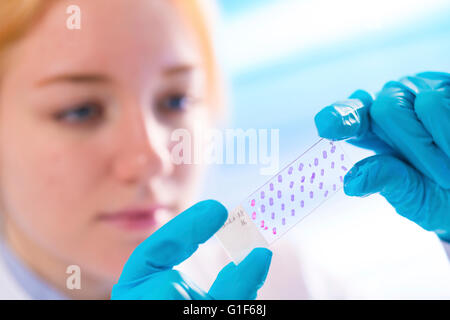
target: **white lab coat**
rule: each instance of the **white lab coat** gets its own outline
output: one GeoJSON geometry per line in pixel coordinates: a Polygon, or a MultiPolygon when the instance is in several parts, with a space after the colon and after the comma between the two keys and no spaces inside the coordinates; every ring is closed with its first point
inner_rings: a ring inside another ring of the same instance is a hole
{"type": "Polygon", "coordinates": [[[10,272],[7,267],[5,263],[2,255],[0,255],[0,300],[27,300],[31,298],[20,285],[16,281],[14,277],[10,272]]]}

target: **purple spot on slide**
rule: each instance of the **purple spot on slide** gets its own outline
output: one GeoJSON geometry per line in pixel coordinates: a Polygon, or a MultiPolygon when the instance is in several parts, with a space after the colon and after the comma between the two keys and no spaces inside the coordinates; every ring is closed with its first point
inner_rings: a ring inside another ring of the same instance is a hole
{"type": "Polygon", "coordinates": [[[311,176],[311,179],[315,179],[316,175],[314,171],[311,176]]]}
{"type": "Polygon", "coordinates": [[[252,214],[252,219],[255,220],[256,218],[256,214],[255,210],[252,214]]]}
{"type": "Polygon", "coordinates": [[[340,158],[343,162],[344,158],[344,154],[341,154],[340,158]]]}
{"type": "Polygon", "coordinates": [[[331,168],[334,168],[335,164],[333,160],[331,163],[331,168]]]}
{"type": "Polygon", "coordinates": [[[285,205],[283,202],[281,205],[281,210],[285,211],[283,210],[285,210],[285,205]]]}
{"type": "Polygon", "coordinates": [[[328,190],[327,190],[324,195],[324,197],[327,197],[328,193],[328,190]]]}
{"type": "Polygon", "coordinates": [[[265,210],[265,205],[261,205],[261,212],[263,212],[264,214],[265,210]]]}
{"type": "Polygon", "coordinates": [[[282,195],[281,190],[278,190],[277,195],[278,198],[280,199],[282,195]]]}
{"type": "Polygon", "coordinates": [[[251,202],[251,206],[255,206],[255,199],[252,199],[251,202]]]}
{"type": "Polygon", "coordinates": [[[333,153],[335,152],[336,148],[337,147],[333,145],[331,148],[330,152],[333,153]]]}
{"type": "Polygon", "coordinates": [[[324,150],[322,154],[324,159],[327,159],[327,152],[325,151],[324,150]]]}
{"type": "Polygon", "coordinates": [[[340,181],[343,182],[343,178],[344,177],[340,176],[340,181]]]}
{"type": "Polygon", "coordinates": [[[260,194],[261,199],[264,199],[265,197],[265,192],[263,191],[261,191],[261,196],[260,194]]]}
{"type": "Polygon", "coordinates": [[[303,171],[302,170],[304,166],[303,162],[302,164],[301,162],[298,168],[299,171],[303,171]]]}
{"type": "Polygon", "coordinates": [[[341,168],[345,171],[349,170],[344,166],[341,166],[341,168]]]}
{"type": "Polygon", "coordinates": [[[262,220],[261,223],[261,227],[264,228],[264,220],[262,220]]]}
{"type": "Polygon", "coordinates": [[[270,183],[269,188],[270,186],[270,191],[273,191],[274,190],[274,186],[273,183],[270,183]]]}
{"type": "Polygon", "coordinates": [[[281,184],[282,180],[282,176],[280,175],[278,175],[278,182],[280,182],[281,184]]]}
{"type": "Polygon", "coordinates": [[[275,219],[275,214],[276,213],[272,212],[271,217],[273,219],[275,219]]]}
{"type": "Polygon", "coordinates": [[[319,160],[320,159],[316,158],[314,160],[314,165],[317,166],[318,166],[319,162],[319,160]]]}
{"type": "Polygon", "coordinates": [[[285,225],[286,221],[285,222],[285,218],[282,218],[282,225],[285,225]]]}
{"type": "Polygon", "coordinates": [[[304,200],[301,200],[300,204],[303,209],[304,206],[304,200]]]}
{"type": "Polygon", "coordinates": [[[291,212],[291,216],[295,216],[295,209],[292,209],[291,212]]]}
{"type": "Polygon", "coordinates": [[[336,184],[333,184],[333,191],[336,191],[337,187],[336,189],[336,184]]]}
{"type": "Polygon", "coordinates": [[[322,189],[323,187],[323,182],[320,182],[319,187],[319,189],[322,189]]]}
{"type": "Polygon", "coordinates": [[[293,171],[293,167],[290,167],[288,170],[288,174],[291,175],[293,171]]]}
{"type": "Polygon", "coordinates": [[[321,176],[324,176],[324,169],[321,169],[321,176]]]}
{"type": "Polygon", "coordinates": [[[275,226],[272,230],[273,234],[276,235],[276,228],[275,226]]]}
{"type": "Polygon", "coordinates": [[[305,176],[302,176],[301,178],[301,182],[302,184],[305,180],[305,176]]]}
{"type": "Polygon", "coordinates": [[[291,201],[294,201],[294,194],[291,194],[291,201]]]}
{"type": "Polygon", "coordinates": [[[291,181],[289,186],[291,189],[294,185],[294,181],[291,181]]]}
{"type": "Polygon", "coordinates": [[[269,200],[269,205],[272,206],[274,202],[272,197],[270,197],[269,200]]]}
{"type": "Polygon", "coordinates": [[[301,192],[304,192],[304,186],[302,184],[300,188],[301,192]]]}
{"type": "Polygon", "coordinates": [[[312,199],[314,195],[313,191],[310,191],[309,193],[309,197],[312,199]]]}

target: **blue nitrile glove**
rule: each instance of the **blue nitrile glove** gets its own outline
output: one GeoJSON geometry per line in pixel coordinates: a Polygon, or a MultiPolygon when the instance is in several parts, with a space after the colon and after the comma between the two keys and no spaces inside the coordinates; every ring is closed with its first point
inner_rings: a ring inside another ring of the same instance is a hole
{"type": "Polygon", "coordinates": [[[217,201],[207,200],[198,203],[177,216],[155,232],[135,249],[126,263],[118,282],[112,289],[111,299],[153,299],[158,300],[181,299],[256,299],[257,290],[264,284],[270,264],[272,255],[270,250],[263,248],[256,248],[239,264],[230,263],[221,270],[207,294],[192,283],[183,274],[171,268],[190,257],[197,250],[198,245],[209,239],[224,223],[227,218],[227,209],[217,201]]]}
{"type": "Polygon", "coordinates": [[[322,109],[314,118],[320,136],[332,140],[348,139],[349,143],[375,151],[377,155],[365,159],[357,163],[347,174],[344,180],[344,191],[349,196],[363,196],[378,192],[394,207],[399,214],[413,221],[425,229],[436,233],[442,239],[450,242],[450,74],[434,72],[425,72],[412,77],[405,77],[398,81],[388,82],[378,94],[375,99],[365,91],[358,90],[346,101],[336,103],[322,109]]]}

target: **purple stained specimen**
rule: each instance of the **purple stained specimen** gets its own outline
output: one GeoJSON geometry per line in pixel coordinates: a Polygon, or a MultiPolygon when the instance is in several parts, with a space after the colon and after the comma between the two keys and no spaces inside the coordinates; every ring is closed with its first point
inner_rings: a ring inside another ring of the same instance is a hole
{"type": "Polygon", "coordinates": [[[291,175],[293,171],[293,167],[290,167],[288,170],[288,174],[291,175]]]}
{"type": "Polygon", "coordinates": [[[304,200],[301,200],[300,204],[303,209],[304,206],[304,200]]]}
{"type": "Polygon", "coordinates": [[[316,175],[314,171],[311,176],[311,179],[315,179],[316,175]]]}
{"type": "Polygon", "coordinates": [[[319,160],[320,159],[316,158],[314,160],[314,165],[317,166],[318,166],[319,162],[319,160]]]}
{"type": "Polygon", "coordinates": [[[334,168],[335,166],[335,164],[333,160],[331,163],[331,168],[334,168]]]}
{"type": "Polygon", "coordinates": [[[275,219],[275,214],[273,211],[271,214],[271,218],[274,219],[275,219]]]}
{"type": "Polygon", "coordinates": [[[282,195],[281,190],[278,190],[277,193],[277,197],[280,199],[282,195]]]}
{"type": "Polygon", "coordinates": [[[326,190],[324,196],[325,197],[327,197],[328,193],[328,190],[326,190]]]}
{"type": "Polygon", "coordinates": [[[264,214],[265,210],[265,205],[261,205],[261,212],[263,212],[264,214]]]}
{"type": "Polygon", "coordinates": [[[322,189],[323,187],[323,182],[320,182],[319,187],[319,189],[322,189]]]}
{"type": "Polygon", "coordinates": [[[305,180],[305,176],[302,176],[301,178],[301,182],[302,184],[305,180]]]}
{"type": "Polygon", "coordinates": [[[294,184],[294,181],[291,181],[289,187],[292,188],[293,188],[294,184]]]}
{"type": "Polygon", "coordinates": [[[256,218],[256,213],[254,210],[252,214],[252,219],[255,220],[256,218]]]}
{"type": "Polygon", "coordinates": [[[333,153],[336,151],[336,147],[334,144],[331,148],[330,152],[333,153]]]}
{"type": "Polygon", "coordinates": [[[324,169],[321,169],[321,176],[324,176],[324,169]]]}
{"type": "Polygon", "coordinates": [[[340,158],[343,162],[344,158],[344,154],[341,154],[340,158]]]}
{"type": "Polygon", "coordinates": [[[273,234],[276,235],[276,228],[275,226],[272,230],[273,234]]]}
{"type": "Polygon", "coordinates": [[[281,210],[285,211],[283,210],[285,210],[285,205],[283,202],[281,205],[281,210]]]}
{"type": "Polygon", "coordinates": [[[294,201],[294,194],[291,194],[291,201],[294,201]]]}
{"type": "Polygon", "coordinates": [[[301,185],[300,189],[302,193],[303,191],[304,193],[304,185],[301,185]]]}
{"type": "Polygon", "coordinates": [[[269,183],[271,184],[269,185],[270,191],[273,191],[274,190],[274,186],[273,183],[269,183]]]}
{"type": "Polygon", "coordinates": [[[304,164],[302,163],[300,163],[298,169],[300,171],[302,171],[304,167],[304,164]]]}
{"type": "Polygon", "coordinates": [[[323,154],[323,159],[327,159],[327,151],[323,151],[322,156],[323,154]]]}
{"type": "Polygon", "coordinates": [[[336,184],[333,184],[333,191],[336,191],[337,187],[336,188],[336,184]]]}
{"type": "Polygon", "coordinates": [[[270,196],[269,200],[269,204],[271,207],[274,203],[272,196],[271,198],[270,196]]]}
{"type": "Polygon", "coordinates": [[[349,170],[344,166],[341,166],[341,168],[345,171],[349,170]]]}
{"type": "Polygon", "coordinates": [[[278,175],[278,182],[280,182],[281,184],[282,180],[282,176],[280,175],[278,175]]]}
{"type": "Polygon", "coordinates": [[[344,177],[340,176],[340,181],[343,182],[343,178],[344,177]]]}
{"type": "Polygon", "coordinates": [[[291,209],[291,216],[295,216],[295,209],[291,209]]]}
{"type": "Polygon", "coordinates": [[[309,193],[309,197],[312,199],[314,195],[313,191],[310,191],[309,193]]]}
{"type": "Polygon", "coordinates": [[[265,192],[263,191],[262,190],[260,195],[261,199],[264,199],[265,197],[265,192]]]}
{"type": "Polygon", "coordinates": [[[282,218],[282,225],[285,225],[286,221],[285,222],[285,218],[282,218]]]}

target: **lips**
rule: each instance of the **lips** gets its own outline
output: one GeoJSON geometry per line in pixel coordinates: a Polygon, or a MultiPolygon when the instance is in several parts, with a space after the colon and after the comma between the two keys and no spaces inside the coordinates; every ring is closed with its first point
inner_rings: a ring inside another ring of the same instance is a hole
{"type": "Polygon", "coordinates": [[[137,230],[148,229],[156,226],[157,222],[156,215],[158,211],[164,208],[163,206],[154,206],[149,208],[136,208],[123,210],[115,212],[105,213],[99,215],[99,221],[103,223],[109,224],[118,228],[128,230],[137,230]]]}

